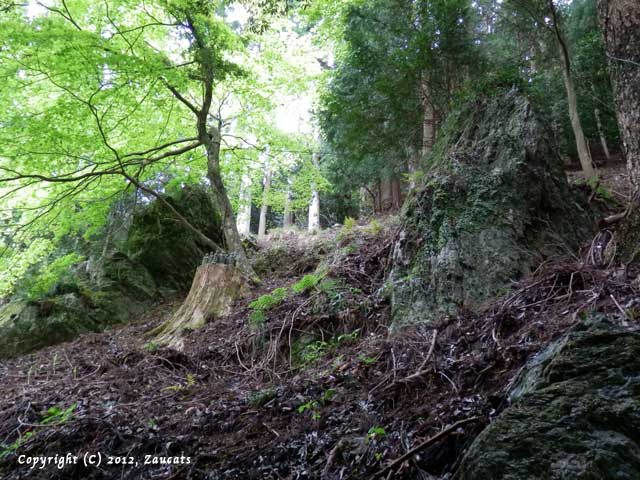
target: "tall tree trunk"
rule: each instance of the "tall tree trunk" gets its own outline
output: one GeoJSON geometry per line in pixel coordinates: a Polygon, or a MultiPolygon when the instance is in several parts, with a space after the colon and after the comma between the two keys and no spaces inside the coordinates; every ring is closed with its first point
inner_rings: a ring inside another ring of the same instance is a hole
{"type": "Polygon", "coordinates": [[[407,170],[409,174],[409,184],[408,186],[411,191],[415,187],[416,181],[416,173],[418,170],[419,163],[419,158],[420,154],[417,147],[413,145],[409,145],[406,150],[407,160],[407,170]]]}
{"type": "Polygon", "coordinates": [[[186,27],[193,35],[194,46],[197,50],[197,63],[199,63],[203,90],[202,105],[199,109],[175,88],[165,81],[166,85],[176,98],[195,114],[198,140],[205,147],[207,158],[207,174],[216,204],[220,208],[222,217],[222,227],[227,249],[236,255],[239,269],[254,283],[260,283],[259,279],[249,262],[236,225],[232,207],[222,179],[220,168],[221,130],[221,119],[217,119],[217,124],[212,124],[208,122],[213,98],[216,63],[216,57],[207,41],[191,16],[193,12],[185,10],[186,27]]]}
{"type": "Polygon", "coordinates": [[[401,184],[400,180],[396,178],[396,179],[392,180],[392,186],[393,208],[394,210],[398,210],[401,208],[403,200],[402,195],[401,184]]]}
{"type": "Polygon", "coordinates": [[[222,226],[226,245],[228,250],[236,255],[240,269],[254,282],[260,281],[250,264],[246,255],[242,241],[237,229],[232,207],[225,187],[223,183],[220,168],[220,154],[221,136],[219,127],[211,125],[204,135],[199,135],[205,146],[207,155],[207,174],[217,205],[222,209],[222,226]]]}
{"type": "Polygon", "coordinates": [[[287,178],[287,189],[286,193],[284,211],[283,228],[288,229],[292,227],[294,218],[293,219],[292,202],[291,182],[290,178],[287,178]]]}
{"type": "Polygon", "coordinates": [[[268,152],[266,152],[264,160],[264,166],[263,189],[258,232],[258,238],[263,238],[266,234],[266,227],[268,208],[269,193],[271,185],[271,180],[272,174],[268,157],[268,152]]]}
{"type": "MultiPolygon", "coordinates": [[[[312,188],[311,201],[310,199],[308,218],[308,232],[314,232],[320,230],[320,200],[317,186],[314,182],[311,187],[312,188]]],[[[314,168],[319,169],[319,154],[314,152],[312,155],[312,161],[314,168]]]]}
{"type": "Polygon", "coordinates": [[[435,143],[436,137],[436,116],[429,86],[427,81],[426,72],[423,72],[421,79],[420,90],[422,109],[422,143],[421,154],[422,158],[428,156],[431,152],[435,143]]]}
{"type": "Polygon", "coordinates": [[[314,232],[320,230],[320,206],[319,193],[315,187],[312,191],[311,202],[310,200],[308,219],[308,232],[314,232]]]}
{"type": "Polygon", "coordinates": [[[247,167],[242,175],[241,184],[239,195],[239,204],[236,223],[237,223],[237,229],[239,234],[246,237],[250,235],[251,212],[252,204],[251,177],[247,167]]]}
{"type": "Polygon", "coordinates": [[[548,0],[549,8],[553,18],[553,31],[558,52],[561,61],[563,78],[567,95],[569,113],[571,124],[575,139],[580,163],[584,174],[587,179],[593,179],[597,178],[597,174],[593,166],[591,155],[588,147],[579,116],[577,102],[577,98],[574,81],[572,76],[570,58],[568,48],[559,26],[557,14],[553,0],[548,0]]]}
{"type": "Polygon", "coordinates": [[[640,3],[636,0],[598,0],[599,16],[610,64],[615,96],[616,109],[631,186],[631,194],[626,218],[619,232],[620,257],[625,261],[631,261],[640,254],[640,83],[640,3]]]}
{"type": "Polygon", "coordinates": [[[384,179],[380,181],[380,211],[384,213],[390,212],[393,208],[394,201],[393,196],[392,180],[388,179],[384,179]]]}
{"type": "Polygon", "coordinates": [[[601,144],[602,150],[608,162],[611,157],[606,138],[604,133],[600,115],[600,110],[596,107],[594,110],[594,114],[596,121],[599,136],[601,144]]]}

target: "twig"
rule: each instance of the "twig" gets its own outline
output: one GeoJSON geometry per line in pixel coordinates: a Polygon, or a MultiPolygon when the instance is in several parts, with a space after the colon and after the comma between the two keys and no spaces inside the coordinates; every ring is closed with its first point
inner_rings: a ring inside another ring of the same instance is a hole
{"type": "Polygon", "coordinates": [[[613,301],[616,306],[622,314],[623,316],[622,325],[626,327],[627,325],[628,327],[628,321],[630,320],[626,312],[621,306],[612,293],[611,295],[610,293],[610,297],[613,301]]]}
{"type": "Polygon", "coordinates": [[[270,427],[264,422],[262,424],[263,426],[277,437],[280,437],[280,434],[274,429],[270,427]]]}
{"type": "Polygon", "coordinates": [[[382,390],[385,391],[390,389],[401,383],[404,384],[412,382],[412,381],[420,378],[428,373],[429,373],[430,369],[425,368],[434,351],[436,340],[438,333],[438,329],[433,329],[433,335],[429,351],[428,351],[427,355],[419,367],[416,372],[400,380],[396,381],[395,380],[389,385],[382,390]]]}
{"type": "Polygon", "coordinates": [[[340,440],[331,451],[327,459],[327,462],[321,474],[321,479],[325,479],[328,478],[331,469],[334,463],[337,456],[347,443],[344,438],[340,440]]]}
{"type": "Polygon", "coordinates": [[[387,466],[380,470],[371,477],[373,479],[379,478],[385,475],[389,471],[396,468],[398,466],[421,450],[434,443],[465,424],[475,422],[481,419],[478,415],[464,420],[459,421],[411,449],[399,458],[393,461],[387,466]]]}

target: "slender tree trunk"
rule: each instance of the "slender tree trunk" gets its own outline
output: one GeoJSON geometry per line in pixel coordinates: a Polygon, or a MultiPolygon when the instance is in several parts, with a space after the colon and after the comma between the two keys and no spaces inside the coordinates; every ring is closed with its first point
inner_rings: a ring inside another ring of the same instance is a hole
{"type": "Polygon", "coordinates": [[[430,154],[435,143],[437,133],[436,114],[431,91],[427,78],[427,72],[425,71],[421,74],[420,89],[420,96],[422,108],[422,136],[421,155],[423,159],[430,154]]]}
{"type": "Polygon", "coordinates": [[[271,188],[271,180],[272,174],[268,158],[269,157],[265,156],[264,166],[263,190],[258,232],[258,238],[263,238],[266,234],[266,228],[267,216],[269,205],[268,205],[270,186],[271,188]]]}
{"type": "Polygon", "coordinates": [[[246,255],[242,241],[237,229],[232,207],[225,187],[223,183],[220,168],[220,154],[221,136],[219,127],[214,126],[210,126],[203,137],[202,133],[200,137],[205,146],[207,155],[207,175],[217,204],[221,209],[223,231],[227,248],[231,252],[236,255],[240,269],[254,282],[259,282],[259,279],[253,270],[246,255]]]}
{"type": "Polygon", "coordinates": [[[319,193],[317,189],[313,189],[312,192],[311,201],[309,206],[308,229],[309,232],[315,232],[320,230],[320,206],[319,193]]]}
{"type": "Polygon", "coordinates": [[[550,9],[553,19],[553,31],[558,52],[561,61],[563,78],[567,95],[569,115],[576,143],[577,150],[582,170],[587,179],[597,179],[597,174],[593,166],[592,160],[579,116],[577,102],[577,98],[574,81],[572,76],[570,58],[568,48],[559,26],[557,14],[553,0],[548,0],[550,9]]]}
{"type": "Polygon", "coordinates": [[[610,153],[604,132],[601,120],[600,114],[600,110],[596,107],[594,111],[598,132],[603,152],[608,162],[610,159],[610,153]]]}
{"type": "Polygon", "coordinates": [[[287,177],[287,189],[286,193],[284,211],[283,228],[287,229],[292,228],[294,217],[293,219],[292,203],[291,180],[287,177]]]}
{"type": "Polygon", "coordinates": [[[252,202],[251,181],[251,177],[247,167],[243,173],[241,181],[241,185],[239,195],[239,204],[236,223],[237,223],[237,229],[239,234],[246,237],[250,235],[251,212],[252,202]]]}
{"type": "Polygon", "coordinates": [[[409,175],[409,186],[408,184],[410,190],[414,189],[416,182],[415,175],[418,169],[420,155],[417,147],[413,145],[409,145],[406,150],[407,152],[407,168],[409,175]]]}
{"type": "Polygon", "coordinates": [[[227,249],[236,255],[239,269],[254,283],[260,283],[259,279],[249,262],[236,225],[232,207],[222,179],[220,168],[221,130],[221,122],[219,118],[216,125],[208,122],[213,96],[216,65],[216,58],[210,46],[194,22],[192,16],[193,12],[185,10],[186,28],[192,33],[194,42],[193,46],[197,49],[197,61],[200,66],[203,92],[201,109],[197,107],[167,82],[167,86],[178,100],[190,109],[195,115],[198,140],[205,147],[207,158],[207,174],[216,204],[220,208],[222,217],[222,226],[227,249]]]}
{"type": "Polygon", "coordinates": [[[397,179],[392,180],[392,186],[393,208],[394,210],[398,210],[401,208],[403,200],[402,197],[401,183],[399,179],[395,178],[397,179]]]}
{"type": "Polygon", "coordinates": [[[393,195],[392,180],[388,179],[385,179],[380,182],[381,187],[380,191],[381,199],[380,197],[381,212],[388,212],[392,210],[394,202],[393,195]]]}
{"type": "MultiPolygon", "coordinates": [[[[312,186],[312,190],[311,199],[309,207],[308,222],[308,232],[314,232],[320,230],[320,201],[318,189],[315,183],[312,186]]],[[[319,169],[319,153],[312,153],[312,161],[314,168],[319,169]]]]}
{"type": "Polygon", "coordinates": [[[614,88],[617,118],[619,123],[631,186],[630,199],[626,218],[619,232],[620,258],[626,261],[637,260],[640,253],[640,82],[640,3],[636,0],[598,0],[599,17],[610,62],[610,67],[614,88]]]}

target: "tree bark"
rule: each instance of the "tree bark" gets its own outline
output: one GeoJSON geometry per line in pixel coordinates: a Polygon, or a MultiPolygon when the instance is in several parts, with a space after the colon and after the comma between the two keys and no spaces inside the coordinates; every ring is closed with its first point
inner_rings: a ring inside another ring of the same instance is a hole
{"type": "Polygon", "coordinates": [[[263,238],[266,234],[266,228],[267,216],[269,205],[268,206],[269,193],[271,185],[271,180],[272,174],[268,158],[268,152],[264,160],[264,168],[263,189],[259,223],[258,234],[258,238],[263,238]]]}
{"type": "Polygon", "coordinates": [[[577,99],[573,77],[571,73],[571,69],[570,58],[568,48],[558,24],[558,19],[557,14],[553,0],[548,0],[549,8],[553,18],[553,31],[562,67],[563,78],[567,95],[569,113],[571,124],[575,139],[578,154],[581,166],[584,174],[587,179],[597,179],[597,174],[592,163],[592,159],[590,153],[582,127],[578,112],[577,99]]]}
{"type": "Polygon", "coordinates": [[[610,153],[604,132],[601,120],[600,114],[600,110],[596,107],[594,110],[594,114],[596,121],[599,136],[603,152],[608,162],[610,159],[610,153]]]}
{"type": "Polygon", "coordinates": [[[401,184],[400,180],[396,178],[396,179],[392,180],[392,185],[393,207],[394,210],[399,210],[401,207],[403,202],[401,184]]]}
{"type": "Polygon", "coordinates": [[[252,203],[251,180],[247,167],[243,173],[241,181],[241,185],[239,195],[239,204],[236,222],[239,235],[246,237],[250,235],[251,211],[252,203]]]}
{"type": "Polygon", "coordinates": [[[600,22],[610,63],[611,76],[613,81],[617,116],[623,142],[623,150],[626,158],[631,190],[627,214],[619,232],[619,257],[627,262],[637,258],[640,253],[640,81],[640,3],[636,0],[599,0],[598,5],[600,22]]]}
{"type": "Polygon", "coordinates": [[[232,207],[225,187],[223,183],[220,168],[220,154],[221,136],[219,126],[211,125],[204,133],[200,135],[201,140],[205,146],[207,155],[207,178],[208,178],[217,203],[221,209],[223,231],[227,248],[237,256],[239,268],[254,282],[259,282],[259,279],[253,270],[246,255],[242,241],[237,229],[232,207]]]}
{"type": "Polygon", "coordinates": [[[283,224],[283,228],[287,229],[292,228],[294,219],[293,214],[292,207],[292,203],[291,182],[290,178],[287,178],[287,188],[285,200],[284,213],[283,224]]]}
{"type": "Polygon", "coordinates": [[[209,122],[210,113],[213,97],[216,63],[216,59],[209,45],[191,16],[193,12],[183,11],[186,22],[186,28],[192,33],[200,69],[203,94],[202,99],[202,106],[198,108],[174,87],[165,82],[175,97],[195,114],[197,135],[199,142],[205,147],[207,159],[207,175],[215,200],[221,211],[223,232],[227,249],[235,254],[241,271],[255,284],[261,281],[251,266],[247,257],[236,225],[232,207],[222,179],[220,168],[221,128],[221,119],[217,118],[217,125],[209,122]]]}
{"type": "MultiPolygon", "coordinates": [[[[309,207],[308,222],[308,232],[314,232],[320,230],[320,201],[318,189],[316,184],[314,183],[311,188],[312,188],[311,198],[309,207]]],[[[319,154],[314,152],[312,155],[312,161],[314,168],[319,169],[319,154]]]]}

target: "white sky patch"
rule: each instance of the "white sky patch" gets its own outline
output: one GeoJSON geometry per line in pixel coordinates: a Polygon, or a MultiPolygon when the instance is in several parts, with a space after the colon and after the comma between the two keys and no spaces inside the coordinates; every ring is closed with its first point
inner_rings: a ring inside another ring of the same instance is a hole
{"type": "Polygon", "coordinates": [[[241,26],[245,26],[249,19],[250,15],[247,9],[243,5],[235,4],[230,7],[226,13],[227,15],[227,21],[232,22],[238,22],[241,26]]]}
{"type": "Polygon", "coordinates": [[[29,19],[33,19],[37,17],[46,15],[47,11],[46,6],[50,6],[51,2],[46,0],[42,1],[33,0],[29,0],[26,6],[26,14],[29,19]]]}
{"type": "Polygon", "coordinates": [[[311,121],[312,117],[312,99],[308,96],[294,98],[289,98],[285,100],[286,103],[280,105],[276,110],[276,114],[275,119],[277,128],[287,134],[311,134],[313,130],[311,121]]]}

